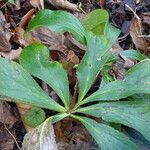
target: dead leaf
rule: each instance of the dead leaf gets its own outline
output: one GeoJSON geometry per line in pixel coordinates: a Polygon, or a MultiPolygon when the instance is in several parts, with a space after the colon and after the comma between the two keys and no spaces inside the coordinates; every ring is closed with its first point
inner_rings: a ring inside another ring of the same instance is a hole
{"type": "MultiPolygon", "coordinates": [[[[59,128],[55,128],[55,134],[57,131],[57,141],[58,149],[61,150],[91,150],[91,148],[95,149],[94,145],[94,141],[85,128],[79,123],[70,118],[67,118],[63,120],[61,124],[59,122],[59,128]],[[61,135],[59,134],[60,132],[61,134],[61,135]]],[[[96,150],[98,150],[97,148],[96,150]]]]}
{"type": "Polygon", "coordinates": [[[120,46],[118,42],[117,42],[112,46],[111,50],[112,54],[116,54],[119,53],[123,51],[122,47],[120,46]]]}
{"type": "Polygon", "coordinates": [[[21,8],[20,0],[15,0],[15,8],[13,9],[17,10],[20,10],[21,8]]]}
{"type": "Polygon", "coordinates": [[[28,23],[31,19],[35,12],[35,9],[30,9],[22,18],[19,24],[19,27],[25,29],[25,27],[26,27],[28,23]]]}
{"type": "Polygon", "coordinates": [[[79,10],[77,5],[69,2],[70,1],[64,0],[46,0],[49,2],[54,6],[60,8],[67,9],[67,10],[80,12],[80,10],[79,10]]]}
{"type": "Polygon", "coordinates": [[[7,26],[9,24],[7,24],[4,16],[2,12],[0,10],[0,51],[10,51],[11,49],[11,45],[9,41],[11,36],[11,32],[10,34],[9,30],[7,26]]]}
{"type": "Polygon", "coordinates": [[[0,149],[3,150],[12,150],[14,146],[15,142],[16,141],[12,138],[14,137],[15,137],[15,131],[10,130],[8,133],[8,131],[5,127],[4,124],[0,123],[0,149]],[[12,134],[9,133],[10,131],[11,133],[12,134]],[[12,136],[13,134],[13,137],[12,136]]]}
{"type": "Polygon", "coordinates": [[[70,50],[68,53],[67,57],[67,61],[69,61],[73,63],[74,64],[79,64],[79,59],[77,55],[75,55],[74,51],[70,50]]]}
{"type": "Polygon", "coordinates": [[[145,12],[147,13],[142,13],[142,23],[144,23],[150,25],[150,12],[145,12]]]}
{"type": "Polygon", "coordinates": [[[0,101],[0,122],[4,124],[7,124],[9,128],[11,128],[17,120],[13,114],[9,106],[6,102],[0,101]]]}
{"type": "Polygon", "coordinates": [[[40,9],[44,9],[44,0],[30,0],[31,5],[36,8],[40,9]]]}
{"type": "Polygon", "coordinates": [[[86,50],[86,46],[84,45],[83,45],[74,39],[72,36],[68,35],[65,39],[65,43],[64,44],[70,49],[71,49],[75,52],[80,54],[84,54],[86,50]]]}
{"type": "Polygon", "coordinates": [[[98,1],[100,6],[102,7],[100,8],[104,8],[106,1],[107,0],[100,0],[98,1]]]}
{"type": "Polygon", "coordinates": [[[17,44],[18,42],[21,46],[25,47],[28,46],[30,42],[29,43],[29,39],[27,40],[25,40],[24,36],[24,32],[25,32],[23,28],[19,27],[17,27],[13,30],[14,36],[13,34],[13,39],[17,44]]]}
{"type": "Polygon", "coordinates": [[[50,118],[48,119],[42,124],[38,127],[34,129],[25,135],[22,146],[22,150],[57,150],[57,145],[55,140],[55,136],[54,132],[53,127],[50,122],[50,118]]]}
{"type": "Polygon", "coordinates": [[[146,53],[148,52],[147,47],[148,49],[148,44],[145,38],[140,35],[144,34],[142,32],[142,26],[140,18],[135,14],[134,15],[134,16],[132,20],[131,21],[130,30],[130,34],[132,38],[133,42],[138,50],[142,50],[141,51],[146,53]]]}
{"type": "Polygon", "coordinates": [[[0,52],[0,57],[3,57],[8,59],[11,60],[17,61],[19,57],[22,50],[21,46],[18,50],[13,50],[9,52],[0,52]]]}
{"type": "Polygon", "coordinates": [[[12,111],[9,105],[7,105],[9,104],[3,101],[0,101],[0,149],[3,150],[12,150],[14,146],[15,140],[14,141],[15,136],[15,132],[12,128],[14,124],[17,120],[15,116],[14,116],[12,111]]]}

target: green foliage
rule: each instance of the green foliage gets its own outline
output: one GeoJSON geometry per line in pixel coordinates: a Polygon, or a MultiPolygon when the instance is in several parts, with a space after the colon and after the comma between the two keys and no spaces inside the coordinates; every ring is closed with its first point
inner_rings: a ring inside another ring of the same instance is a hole
{"type": "Polygon", "coordinates": [[[120,33],[120,30],[116,28],[115,28],[108,22],[109,20],[109,16],[107,11],[103,9],[97,9],[93,11],[86,15],[82,20],[82,24],[87,32],[88,31],[89,31],[98,36],[103,35],[105,35],[105,38],[109,39],[110,44],[109,45],[111,49],[112,43],[113,45],[116,40],[116,39],[120,33]]]}
{"type": "Polygon", "coordinates": [[[64,11],[59,11],[61,10],[55,11],[44,9],[45,10],[40,10],[37,14],[30,22],[26,30],[26,34],[32,30],[37,28],[40,27],[46,27],[53,31],[58,32],[68,32],[72,33],[74,37],[82,43],[85,43],[85,30],[82,25],[77,18],[73,15],[64,11]]]}
{"type": "Polygon", "coordinates": [[[39,125],[43,122],[44,122],[45,118],[46,120],[45,112],[40,108],[36,107],[32,107],[31,109],[26,112],[23,116],[23,121],[29,126],[33,128],[37,127],[39,125]]]}
{"type": "Polygon", "coordinates": [[[64,112],[65,110],[64,108],[49,97],[39,86],[27,71],[20,65],[18,63],[12,62],[6,59],[2,58],[0,58],[0,95],[2,96],[6,96],[12,98],[9,100],[21,103],[29,104],[35,106],[50,109],[60,112],[64,112]]]}
{"type": "Polygon", "coordinates": [[[15,0],[7,0],[8,2],[9,3],[14,5],[15,4],[15,0]]]}
{"type": "Polygon", "coordinates": [[[83,27],[87,30],[85,31],[90,31],[97,35],[103,35],[105,31],[105,26],[106,28],[109,19],[109,15],[107,11],[103,9],[97,9],[93,11],[86,15],[82,20],[82,23],[83,27]]]}
{"type": "MultiPolygon", "coordinates": [[[[23,50],[20,57],[20,65],[16,63],[0,58],[0,100],[7,100],[15,102],[23,103],[60,112],[60,113],[51,117],[52,124],[66,117],[72,117],[78,120],[86,127],[90,134],[91,134],[102,150],[138,150],[137,146],[122,133],[118,131],[111,126],[111,123],[117,123],[126,125],[135,129],[142,133],[146,139],[150,139],[149,129],[150,131],[150,104],[147,97],[149,97],[150,91],[150,59],[145,59],[145,57],[137,52],[133,51],[123,52],[121,55],[141,61],[127,71],[124,80],[117,80],[113,81],[109,76],[105,76],[106,65],[112,55],[110,49],[112,45],[116,40],[120,31],[108,23],[108,13],[104,10],[96,10],[88,15],[82,20],[82,24],[72,15],[66,12],[62,11],[41,10],[37,14],[30,22],[27,29],[26,34],[33,29],[43,26],[57,32],[69,32],[79,41],[87,45],[87,50],[80,63],[77,69],[77,76],[79,88],[78,101],[72,110],[70,106],[69,87],[66,71],[65,71],[60,63],[49,59],[49,51],[44,45],[35,43],[30,45],[23,50]],[[64,104],[64,107],[57,103],[44,92],[38,85],[31,76],[32,75],[46,82],[58,95],[64,104]],[[102,79],[102,84],[98,90],[89,96],[88,92],[100,71],[102,71],[103,78],[102,79]],[[82,115],[87,114],[99,118],[103,121],[99,123],[82,115]],[[141,96],[146,98],[143,98],[137,99],[141,96]],[[92,106],[89,102],[93,102],[92,106]],[[84,104],[89,104],[87,105],[81,106],[84,104]]],[[[29,112],[29,120],[35,113],[29,112]]]]}
{"type": "Polygon", "coordinates": [[[23,67],[32,75],[36,77],[37,77],[45,82],[50,85],[59,96],[62,100],[66,108],[70,107],[69,106],[69,86],[66,72],[65,71],[60,63],[55,61],[49,61],[49,52],[46,46],[45,46],[41,44],[32,44],[25,48],[24,49],[24,50],[20,57],[20,62],[23,67]]]}
{"type": "Polygon", "coordinates": [[[93,137],[101,149],[104,150],[136,150],[138,149],[136,145],[129,140],[126,136],[118,131],[107,125],[98,123],[95,121],[86,117],[84,117],[72,116],[76,119],[77,119],[83,123],[83,124],[89,132],[93,137]]]}
{"type": "Polygon", "coordinates": [[[109,41],[103,36],[97,37],[99,36],[94,36],[91,34],[87,34],[86,38],[87,40],[87,52],[84,56],[82,60],[78,66],[77,72],[77,76],[79,83],[79,95],[78,100],[80,101],[82,100],[89,89],[94,81],[97,74],[98,74],[105,64],[110,55],[109,46],[109,41]]]}
{"type": "Polygon", "coordinates": [[[139,51],[135,50],[131,50],[133,49],[130,50],[126,50],[121,52],[120,55],[124,57],[130,58],[131,59],[140,61],[145,59],[148,58],[148,57],[143,54],[142,55],[139,51]]]}
{"type": "Polygon", "coordinates": [[[149,94],[150,85],[148,81],[150,80],[150,61],[149,59],[145,59],[147,60],[142,61],[134,66],[127,72],[125,77],[124,80],[118,80],[111,82],[107,84],[91,95],[83,100],[81,103],[84,104],[93,101],[114,101],[125,98],[129,96],[133,95],[137,93],[145,94],[149,94]]]}

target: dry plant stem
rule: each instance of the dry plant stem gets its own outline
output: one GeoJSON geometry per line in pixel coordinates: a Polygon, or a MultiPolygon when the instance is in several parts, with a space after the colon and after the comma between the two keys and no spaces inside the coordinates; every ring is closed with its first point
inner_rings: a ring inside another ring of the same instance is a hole
{"type": "Polygon", "coordinates": [[[24,126],[27,132],[31,131],[33,128],[29,127],[23,120],[23,115],[32,107],[30,105],[20,104],[21,103],[16,103],[20,116],[24,126]]]}

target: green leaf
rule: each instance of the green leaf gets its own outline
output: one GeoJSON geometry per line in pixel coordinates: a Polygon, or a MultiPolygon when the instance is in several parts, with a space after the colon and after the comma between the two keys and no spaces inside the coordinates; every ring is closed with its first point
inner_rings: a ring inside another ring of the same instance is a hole
{"type": "Polygon", "coordinates": [[[104,35],[109,39],[111,47],[112,47],[112,46],[116,41],[120,33],[120,30],[108,23],[105,28],[105,34],[104,35]]]}
{"type": "Polygon", "coordinates": [[[15,0],[7,0],[9,3],[15,5],[15,0]]]}
{"type": "Polygon", "coordinates": [[[51,30],[57,32],[68,32],[72,33],[74,37],[78,40],[83,43],[85,43],[85,31],[82,25],[77,18],[73,15],[67,12],[60,10],[55,11],[44,9],[45,10],[40,10],[33,19],[29,22],[26,32],[26,34],[32,30],[42,26],[43,27],[49,28],[51,30]]]}
{"type": "Polygon", "coordinates": [[[149,83],[150,77],[150,59],[145,59],[147,60],[142,61],[131,68],[127,73],[124,79],[125,80],[117,80],[109,83],[104,86],[90,96],[83,100],[81,103],[84,104],[88,102],[95,101],[103,101],[118,100],[124,98],[125,98],[134,94],[142,93],[145,94],[150,94],[150,81],[149,83]]]}
{"type": "Polygon", "coordinates": [[[116,28],[110,24],[109,23],[109,15],[107,11],[103,9],[97,9],[87,14],[82,20],[82,24],[86,30],[87,31],[91,31],[93,34],[98,35],[104,35],[109,39],[110,43],[110,45],[113,45],[117,39],[120,33],[120,30],[116,28]]]}
{"type": "Polygon", "coordinates": [[[109,20],[109,15],[107,11],[103,9],[97,9],[87,14],[82,20],[82,24],[87,31],[91,31],[92,32],[96,35],[103,35],[104,33],[105,27],[109,20]]]}
{"type": "Polygon", "coordinates": [[[75,118],[82,122],[83,124],[95,140],[101,149],[102,150],[138,150],[137,146],[126,137],[125,135],[118,131],[107,125],[98,123],[95,121],[91,119],[84,117],[74,116],[74,118],[75,118]]]}
{"type": "Polygon", "coordinates": [[[5,97],[9,97],[12,99],[7,99],[14,102],[21,103],[29,104],[35,106],[43,108],[45,108],[53,110],[60,112],[64,112],[65,110],[65,109],[48,96],[39,86],[35,81],[30,75],[30,74],[25,71],[22,67],[22,66],[14,62],[12,62],[3,58],[0,58],[0,95],[5,97]]]}
{"type": "Polygon", "coordinates": [[[23,119],[24,123],[28,125],[29,127],[34,128],[41,124],[46,119],[45,112],[40,108],[36,107],[32,107],[31,109],[26,112],[23,116],[23,119]]]}
{"type": "Polygon", "coordinates": [[[132,59],[141,61],[142,60],[146,59],[148,57],[142,54],[138,51],[136,50],[134,50],[130,49],[132,50],[127,50],[123,51],[120,53],[118,53],[122,56],[132,59]]]}
{"type": "Polygon", "coordinates": [[[103,36],[100,37],[92,35],[93,34],[87,34],[87,51],[84,56],[83,58],[78,66],[77,72],[77,76],[79,84],[79,95],[78,100],[81,101],[84,97],[87,92],[91,86],[95,79],[97,74],[98,74],[105,64],[110,55],[108,47],[109,47],[109,43],[107,39],[103,36]]]}
{"type": "Polygon", "coordinates": [[[70,114],[66,113],[59,113],[61,114],[57,114],[55,115],[50,117],[51,121],[52,125],[53,124],[67,117],[69,117],[70,114]]]}
{"type": "Polygon", "coordinates": [[[66,108],[67,107],[69,106],[69,85],[66,72],[63,68],[62,64],[58,63],[60,62],[53,61],[49,61],[49,51],[46,46],[45,46],[41,44],[32,44],[23,49],[23,50],[20,57],[20,62],[23,67],[32,75],[36,77],[37,77],[45,82],[50,85],[59,96],[62,100],[66,108]]]}
{"type": "Polygon", "coordinates": [[[150,132],[147,131],[150,131],[150,100],[149,102],[139,101],[121,101],[119,102],[109,102],[101,103],[87,107],[79,109],[76,111],[78,112],[91,115],[96,117],[100,117],[104,120],[109,122],[113,122],[123,124],[128,126],[137,130],[142,134],[143,134],[146,139],[149,140],[150,140],[150,132]]]}

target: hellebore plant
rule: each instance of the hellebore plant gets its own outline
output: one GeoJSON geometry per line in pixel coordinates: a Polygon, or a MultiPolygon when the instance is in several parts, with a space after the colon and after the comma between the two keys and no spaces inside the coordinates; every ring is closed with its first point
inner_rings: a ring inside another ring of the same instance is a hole
{"type": "Polygon", "coordinates": [[[103,84],[98,90],[91,95],[87,94],[97,76],[111,57],[111,53],[110,49],[116,40],[119,34],[119,30],[109,24],[109,20],[108,13],[104,10],[98,9],[85,16],[81,22],[71,14],[64,11],[41,10],[37,14],[30,22],[26,31],[26,36],[32,30],[41,26],[46,27],[55,32],[70,32],[74,38],[87,46],[87,50],[76,70],[79,90],[78,93],[78,98],[77,102],[73,108],[69,107],[71,102],[69,91],[69,86],[67,74],[61,63],[54,61],[49,61],[49,52],[46,46],[38,43],[34,43],[23,49],[19,60],[20,64],[1,58],[0,59],[0,99],[15,102],[29,104],[33,106],[52,110],[58,112],[58,114],[53,116],[53,123],[58,121],[66,117],[71,117],[81,122],[89,132],[102,150],[137,150],[138,148],[129,138],[122,133],[111,126],[111,123],[123,124],[137,130],[148,140],[150,140],[150,102],[147,100],[138,98],[143,94],[148,96],[150,93],[150,60],[148,59],[143,60],[128,70],[123,80],[117,80],[103,84]],[[63,105],[60,104],[55,101],[44,92],[31,76],[31,75],[40,79],[47,83],[57,94],[62,101],[63,105]],[[100,123],[89,117],[85,117],[87,116],[93,116],[102,120],[100,123]]]}

